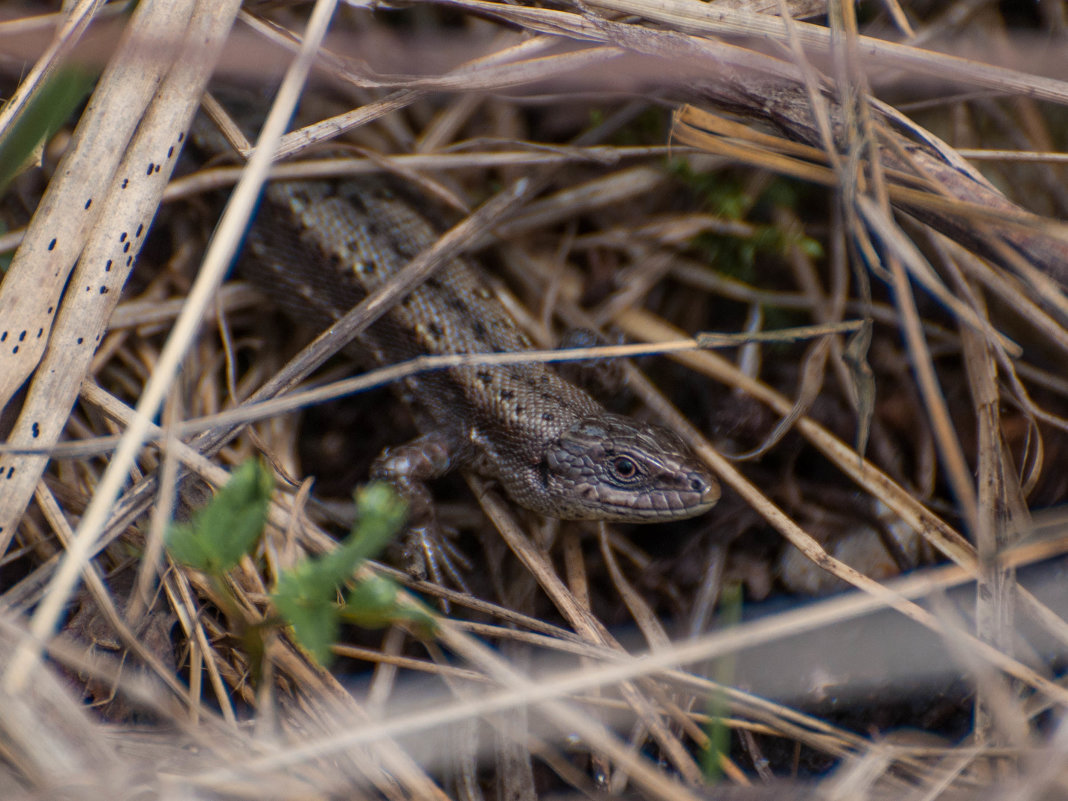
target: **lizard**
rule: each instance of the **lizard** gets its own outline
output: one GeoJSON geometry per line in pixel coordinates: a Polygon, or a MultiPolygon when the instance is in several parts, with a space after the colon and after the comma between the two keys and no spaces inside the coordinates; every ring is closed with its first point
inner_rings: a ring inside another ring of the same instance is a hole
{"type": "MultiPolygon", "coordinates": [[[[682,519],[706,513],[717,501],[721,490],[711,471],[672,430],[610,411],[543,362],[497,366],[462,366],[413,376],[401,381],[400,396],[411,410],[421,435],[411,442],[386,449],[373,464],[370,477],[389,481],[412,504],[411,550],[419,551],[425,568],[440,582],[442,566],[463,587],[433,515],[427,481],[462,466],[495,480],[517,505],[554,518],[652,523],[682,519]]],[[[292,318],[323,327],[330,325],[436,241],[440,231],[395,185],[395,179],[372,176],[331,180],[273,182],[268,186],[248,235],[239,271],[292,318]]],[[[531,342],[488,286],[478,267],[464,257],[451,258],[356,339],[364,361],[381,366],[427,354],[512,352],[531,349],[531,342]]]]}

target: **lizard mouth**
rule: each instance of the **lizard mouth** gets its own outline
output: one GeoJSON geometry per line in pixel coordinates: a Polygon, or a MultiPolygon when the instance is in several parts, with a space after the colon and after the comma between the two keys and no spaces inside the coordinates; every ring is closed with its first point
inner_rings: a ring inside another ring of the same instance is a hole
{"type": "Polygon", "coordinates": [[[602,484],[585,486],[579,491],[589,505],[588,518],[617,522],[663,522],[686,519],[704,514],[718,502],[720,494],[719,484],[702,472],[673,477],[669,486],[636,489],[615,487],[602,484]]]}

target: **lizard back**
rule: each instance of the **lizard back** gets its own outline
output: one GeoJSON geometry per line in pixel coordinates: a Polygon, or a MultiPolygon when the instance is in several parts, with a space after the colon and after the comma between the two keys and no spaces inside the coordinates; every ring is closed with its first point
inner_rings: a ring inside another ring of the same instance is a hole
{"type": "MultiPolygon", "coordinates": [[[[277,183],[267,190],[260,214],[249,235],[248,256],[255,262],[243,271],[290,314],[323,326],[337,319],[438,239],[436,229],[381,178],[355,180],[277,183]]],[[[432,372],[405,379],[404,393],[421,429],[443,431],[464,444],[475,467],[509,485],[508,475],[536,465],[543,457],[544,445],[583,418],[606,413],[593,398],[542,363],[488,367],[470,366],[432,372]]],[[[362,361],[384,365],[426,354],[511,352],[529,349],[532,345],[472,266],[461,258],[452,258],[392,308],[357,340],[366,354],[362,361]]]]}

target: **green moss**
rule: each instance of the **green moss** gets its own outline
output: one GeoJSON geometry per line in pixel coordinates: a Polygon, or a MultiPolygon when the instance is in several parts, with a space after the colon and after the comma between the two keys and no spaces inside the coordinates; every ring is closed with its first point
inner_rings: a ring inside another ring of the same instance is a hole
{"type": "Polygon", "coordinates": [[[718,272],[743,280],[752,280],[757,256],[785,258],[793,247],[798,247],[812,259],[821,259],[824,254],[822,244],[802,231],[787,229],[760,221],[772,218],[775,209],[787,208],[793,210],[798,218],[802,217],[798,210],[803,208],[810,194],[808,186],[791,179],[775,178],[761,186],[759,193],[754,196],[751,191],[752,181],[743,180],[743,175],[724,171],[713,173],[694,173],[686,161],[678,160],[669,166],[670,171],[694,194],[700,209],[729,221],[747,222],[752,232],[749,236],[703,233],[695,237],[692,244],[701,259],[714,266],[718,272]]]}

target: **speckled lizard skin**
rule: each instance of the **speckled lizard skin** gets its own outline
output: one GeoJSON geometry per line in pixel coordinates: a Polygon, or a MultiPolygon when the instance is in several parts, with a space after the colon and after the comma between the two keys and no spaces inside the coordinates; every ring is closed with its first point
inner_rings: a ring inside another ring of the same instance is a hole
{"type": "MultiPolygon", "coordinates": [[[[716,479],[673,431],[606,411],[597,401],[544,364],[466,366],[406,378],[402,393],[424,435],[411,443],[384,451],[372,472],[389,480],[414,501],[417,514],[430,506],[423,482],[462,465],[496,480],[515,502],[538,513],[564,519],[658,522],[695,516],[709,510],[720,497],[716,479]]],[[[268,188],[248,241],[241,272],[293,317],[326,327],[437,240],[438,234],[425,217],[383,179],[363,178],[328,181],[277,182],[268,188]]],[[[486,286],[477,268],[460,258],[449,260],[357,340],[375,364],[389,364],[419,355],[516,351],[530,348],[530,342],[486,286]]]]}

